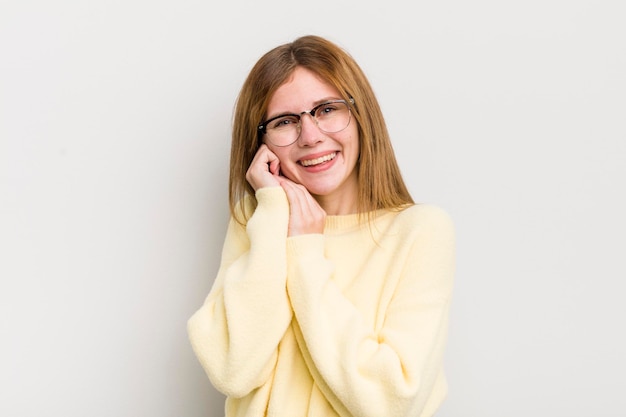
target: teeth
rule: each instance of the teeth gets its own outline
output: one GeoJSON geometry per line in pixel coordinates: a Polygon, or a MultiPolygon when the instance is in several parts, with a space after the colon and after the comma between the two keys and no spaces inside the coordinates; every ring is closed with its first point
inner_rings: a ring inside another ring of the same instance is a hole
{"type": "Polygon", "coordinates": [[[335,158],[336,154],[336,152],[314,159],[310,160],[303,160],[302,159],[301,164],[306,167],[319,164],[325,162],[329,161],[335,158]]]}

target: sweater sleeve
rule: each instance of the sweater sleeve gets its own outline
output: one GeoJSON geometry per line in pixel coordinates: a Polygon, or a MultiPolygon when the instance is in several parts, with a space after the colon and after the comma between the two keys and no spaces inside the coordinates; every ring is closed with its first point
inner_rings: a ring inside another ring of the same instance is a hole
{"type": "Polygon", "coordinates": [[[291,321],[292,313],[286,290],[286,242],[288,219],[288,202],[281,187],[259,189],[256,194],[258,205],[245,228],[231,218],[223,247],[221,264],[212,288],[203,305],[188,321],[187,328],[190,341],[196,356],[216,389],[229,396],[242,397],[263,384],[270,376],[277,358],[277,347],[291,321]]]}
{"type": "Polygon", "coordinates": [[[418,225],[405,226],[419,231],[414,233],[402,258],[394,258],[394,262],[402,263],[401,274],[385,313],[383,326],[377,331],[366,325],[359,311],[342,293],[333,280],[334,267],[324,256],[324,244],[322,235],[307,235],[289,241],[289,261],[288,290],[299,330],[297,335],[301,349],[316,382],[339,415],[368,417],[421,416],[430,415],[442,400],[445,393],[445,381],[443,377],[443,357],[454,271],[454,233],[452,223],[445,212],[435,208],[425,210],[418,225]]]}

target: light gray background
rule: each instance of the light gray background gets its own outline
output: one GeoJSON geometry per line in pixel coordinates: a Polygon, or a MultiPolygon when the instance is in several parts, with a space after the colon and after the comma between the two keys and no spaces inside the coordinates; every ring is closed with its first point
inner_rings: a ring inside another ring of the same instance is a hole
{"type": "Polygon", "coordinates": [[[438,417],[626,416],[624,301],[626,109],[626,15],[623,1],[573,0],[393,2],[334,1],[328,2],[141,0],[78,1],[2,0],[0,8],[0,337],[0,416],[133,417],[221,417],[223,398],[213,390],[190,349],[184,324],[207,294],[216,272],[227,218],[227,176],[231,112],[238,90],[253,63],[270,48],[309,32],[326,36],[351,52],[369,76],[385,113],[403,172],[415,199],[443,206],[455,219],[458,236],[458,270],[447,360],[450,394],[438,417]]]}

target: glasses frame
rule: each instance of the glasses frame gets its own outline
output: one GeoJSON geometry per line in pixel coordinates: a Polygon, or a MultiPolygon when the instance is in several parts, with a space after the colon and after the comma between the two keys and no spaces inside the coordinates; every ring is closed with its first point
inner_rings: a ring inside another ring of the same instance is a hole
{"type": "MultiPolygon", "coordinates": [[[[354,100],[352,97],[348,100],[339,99],[326,101],[314,107],[308,111],[304,111],[298,114],[296,113],[286,113],[278,115],[262,122],[258,125],[259,139],[261,139],[263,135],[267,134],[267,125],[273,121],[283,117],[292,116],[297,117],[299,129],[301,129],[301,119],[304,114],[308,114],[311,116],[319,130],[325,133],[336,133],[341,131],[348,127],[352,118],[351,105],[354,105],[354,100]],[[329,132],[320,128],[315,114],[318,109],[324,106],[333,103],[343,103],[347,106],[349,117],[347,125],[341,130],[334,132],[329,132]]],[[[301,131],[291,143],[284,145],[278,145],[272,142],[273,145],[279,147],[284,147],[289,146],[296,142],[300,137],[301,131]]]]}

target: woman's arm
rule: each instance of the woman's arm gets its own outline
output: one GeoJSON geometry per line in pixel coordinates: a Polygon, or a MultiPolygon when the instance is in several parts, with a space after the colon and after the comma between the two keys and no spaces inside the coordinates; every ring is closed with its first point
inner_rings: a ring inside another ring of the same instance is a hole
{"type": "Polygon", "coordinates": [[[341,292],[333,280],[334,267],[324,256],[324,242],[322,235],[302,235],[290,239],[288,291],[299,328],[297,334],[300,347],[317,384],[340,415],[345,416],[380,417],[432,415],[429,409],[436,408],[445,394],[442,366],[454,269],[454,232],[449,217],[439,209],[426,209],[420,216],[419,233],[415,233],[404,254],[398,253],[395,261],[403,264],[402,273],[386,311],[382,327],[377,331],[366,325],[360,312],[341,292]]]}
{"type": "Polygon", "coordinates": [[[286,291],[286,240],[289,205],[282,189],[277,186],[257,190],[258,206],[245,228],[231,219],[223,248],[221,264],[215,282],[203,305],[188,321],[188,333],[195,353],[214,386],[228,396],[241,397],[263,384],[270,376],[276,361],[278,345],[293,316],[286,291]]]}

